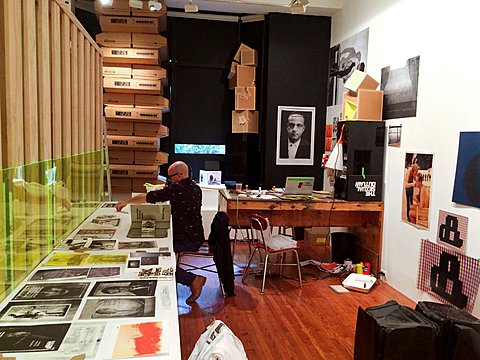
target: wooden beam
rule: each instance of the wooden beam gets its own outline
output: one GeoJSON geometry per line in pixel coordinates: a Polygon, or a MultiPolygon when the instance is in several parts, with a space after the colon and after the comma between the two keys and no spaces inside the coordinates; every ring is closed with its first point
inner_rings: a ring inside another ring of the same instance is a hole
{"type": "Polygon", "coordinates": [[[85,43],[83,35],[81,32],[78,32],[78,80],[79,78],[78,85],[78,115],[78,134],[77,132],[78,140],[78,152],[82,154],[85,150],[85,125],[85,82],[83,81],[85,73],[85,43]]]}
{"type": "Polygon", "coordinates": [[[62,150],[63,156],[72,156],[72,143],[71,139],[72,125],[72,111],[71,88],[71,60],[70,27],[71,22],[69,17],[64,12],[61,17],[61,52],[62,54],[61,59],[62,95],[62,150]]]}
{"type": "Polygon", "coordinates": [[[62,157],[62,98],[61,75],[61,38],[60,34],[61,30],[60,21],[61,10],[59,4],[55,2],[50,2],[51,28],[51,64],[52,68],[51,75],[52,87],[51,85],[52,95],[52,153],[54,158],[62,157]]]}
{"type": "Polygon", "coordinates": [[[70,136],[72,145],[72,154],[79,154],[79,135],[78,137],[79,130],[79,88],[78,73],[79,69],[78,64],[78,30],[75,24],[71,22],[71,29],[70,33],[71,39],[71,93],[72,119],[72,125],[71,132],[70,136]]]}

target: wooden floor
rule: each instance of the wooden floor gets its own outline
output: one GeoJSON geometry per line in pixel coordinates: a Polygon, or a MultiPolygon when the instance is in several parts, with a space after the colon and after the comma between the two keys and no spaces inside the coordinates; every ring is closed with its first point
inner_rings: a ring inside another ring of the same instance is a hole
{"type": "MultiPolygon", "coordinates": [[[[336,275],[319,280],[315,268],[302,268],[304,276],[303,288],[299,289],[299,283],[296,278],[288,279],[275,277],[267,278],[265,294],[260,295],[261,278],[250,274],[243,285],[240,276],[235,277],[236,296],[224,299],[221,295],[218,279],[215,274],[208,274],[208,279],[201,296],[193,306],[186,305],[185,300],[190,294],[189,289],[183,286],[178,285],[178,302],[182,359],[187,359],[200,335],[213,320],[221,319],[243,343],[248,359],[252,360],[309,359],[353,359],[356,318],[358,306],[367,307],[384,303],[392,298],[403,304],[414,308],[416,304],[383,282],[374,286],[369,294],[354,292],[338,294],[329,288],[329,284],[340,284],[342,279],[336,275]]],[[[239,275],[245,265],[248,250],[245,244],[237,245],[236,270],[239,275]]],[[[208,261],[203,259],[196,261],[208,261]]]]}

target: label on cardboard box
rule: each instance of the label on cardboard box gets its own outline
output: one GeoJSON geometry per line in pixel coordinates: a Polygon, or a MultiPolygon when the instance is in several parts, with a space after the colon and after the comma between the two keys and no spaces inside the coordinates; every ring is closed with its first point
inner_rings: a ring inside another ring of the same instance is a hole
{"type": "Polygon", "coordinates": [[[104,77],[104,90],[107,92],[111,92],[130,93],[141,94],[162,95],[163,88],[161,84],[160,80],[152,79],[132,79],[109,77],[104,77]]]}
{"type": "Polygon", "coordinates": [[[132,43],[133,47],[156,48],[156,49],[167,46],[167,38],[158,34],[132,33],[132,43]]]}
{"type": "Polygon", "coordinates": [[[150,78],[157,79],[162,79],[167,77],[167,73],[165,69],[159,66],[154,66],[134,64],[132,67],[132,77],[136,79],[141,79],[145,78],[150,79],[150,78]]]}
{"type": "Polygon", "coordinates": [[[140,64],[148,64],[157,65],[159,61],[157,49],[147,49],[125,48],[116,48],[104,47],[102,49],[104,54],[103,61],[105,63],[117,63],[140,64]]]}
{"type": "Polygon", "coordinates": [[[131,108],[120,107],[110,106],[105,106],[105,115],[107,119],[132,119],[145,121],[147,122],[160,124],[162,119],[162,109],[147,108],[143,108],[139,107],[131,108]]]}
{"type": "Polygon", "coordinates": [[[136,148],[145,150],[150,151],[158,151],[159,143],[159,139],[155,137],[149,137],[127,136],[122,136],[108,135],[107,138],[109,148],[126,149],[136,149],[136,148]]]}
{"type": "Polygon", "coordinates": [[[103,32],[96,35],[96,42],[100,45],[108,47],[123,47],[127,48],[131,47],[132,43],[132,33],[103,32]]]}
{"type": "Polygon", "coordinates": [[[104,105],[120,106],[127,107],[133,107],[135,102],[134,98],[134,94],[130,93],[111,93],[105,92],[103,95],[103,101],[104,105]]]}
{"type": "Polygon", "coordinates": [[[104,64],[103,69],[103,76],[119,77],[130,78],[132,74],[132,70],[131,65],[127,64],[104,64]]]}
{"type": "Polygon", "coordinates": [[[142,107],[153,107],[162,108],[163,112],[163,108],[168,108],[169,106],[169,101],[167,98],[160,96],[153,95],[149,95],[135,94],[134,99],[135,106],[142,107]]]}
{"type": "Polygon", "coordinates": [[[140,177],[144,178],[157,176],[158,172],[158,166],[138,165],[127,165],[113,164],[109,166],[112,177],[140,177]]]}
{"type": "Polygon", "coordinates": [[[150,33],[157,34],[159,31],[159,18],[132,17],[116,16],[108,16],[100,15],[100,26],[103,32],[127,32],[150,33]]]}

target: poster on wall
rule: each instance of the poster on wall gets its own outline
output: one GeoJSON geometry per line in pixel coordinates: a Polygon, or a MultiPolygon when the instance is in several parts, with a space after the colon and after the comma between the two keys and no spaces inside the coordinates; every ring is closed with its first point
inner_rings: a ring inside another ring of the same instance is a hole
{"type": "Polygon", "coordinates": [[[314,160],[315,111],[315,107],[278,106],[277,129],[276,158],[276,165],[314,165],[314,160]]]}
{"type": "Polygon", "coordinates": [[[471,257],[463,255],[427,240],[423,239],[421,246],[419,266],[418,282],[417,286],[419,290],[427,292],[442,303],[449,303],[461,309],[465,309],[467,312],[472,313],[477,295],[480,282],[480,261],[471,257]]]}
{"type": "Polygon", "coordinates": [[[412,225],[421,229],[429,229],[429,210],[432,176],[433,154],[410,153],[406,153],[404,171],[404,182],[402,200],[402,220],[412,225]]]}
{"type": "Polygon", "coordinates": [[[461,132],[460,135],[454,186],[452,201],[456,203],[480,208],[480,132],[461,132]]]}
{"type": "Polygon", "coordinates": [[[366,71],[368,49],[369,29],[367,28],[334,46],[330,49],[328,95],[327,106],[333,105],[342,104],[342,100],[345,81],[348,79],[355,69],[362,71],[366,71]]]}
{"type": "MultiPolygon", "coordinates": [[[[331,153],[337,142],[338,124],[341,119],[342,109],[342,105],[336,105],[327,107],[326,121],[325,130],[325,144],[324,153],[322,159],[322,167],[324,167],[331,153]]],[[[333,192],[334,178],[334,170],[324,168],[323,190],[333,192]]]]}
{"type": "Polygon", "coordinates": [[[388,127],[388,146],[396,147],[400,147],[401,143],[402,125],[392,126],[392,125],[388,127]]]}
{"type": "Polygon", "coordinates": [[[418,88],[419,68],[420,56],[418,56],[408,59],[405,66],[397,69],[392,69],[389,67],[382,68],[381,73],[381,84],[380,88],[384,91],[383,112],[383,120],[398,118],[416,117],[418,88]]]}
{"type": "Polygon", "coordinates": [[[440,210],[439,213],[437,236],[437,242],[442,245],[462,253],[465,253],[467,236],[468,223],[468,219],[467,217],[440,210]]]}

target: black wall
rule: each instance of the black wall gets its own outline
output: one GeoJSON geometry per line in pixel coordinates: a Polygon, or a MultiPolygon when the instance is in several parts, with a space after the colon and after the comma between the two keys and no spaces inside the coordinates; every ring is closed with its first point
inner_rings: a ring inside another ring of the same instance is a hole
{"type": "Polygon", "coordinates": [[[327,17],[305,16],[295,16],[287,14],[269,14],[267,18],[267,29],[264,48],[264,68],[263,75],[264,87],[263,91],[264,95],[262,107],[262,125],[264,132],[264,140],[261,145],[263,149],[262,184],[269,188],[273,185],[280,187],[284,186],[286,176],[316,176],[315,188],[322,188],[323,178],[323,170],[321,166],[321,160],[324,148],[324,141],[326,106],[329,50],[330,44],[330,30],[331,20],[327,17]],[[308,166],[276,165],[277,113],[277,109],[279,105],[288,106],[316,106],[315,137],[314,166],[308,166]]]}

